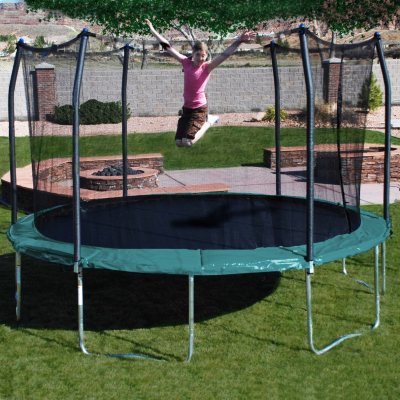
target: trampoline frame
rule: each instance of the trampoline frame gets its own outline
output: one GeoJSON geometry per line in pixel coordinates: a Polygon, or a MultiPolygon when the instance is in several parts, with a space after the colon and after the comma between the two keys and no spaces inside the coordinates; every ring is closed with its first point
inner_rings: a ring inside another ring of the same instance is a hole
{"type": "MultiPolygon", "coordinates": [[[[313,174],[314,156],[313,148],[314,110],[314,93],[308,51],[307,34],[312,35],[303,25],[297,30],[300,37],[302,59],[307,92],[307,244],[307,257],[308,265],[305,271],[307,318],[308,340],[311,351],[318,355],[323,354],[344,341],[354,337],[360,336],[363,332],[355,332],[343,335],[322,348],[318,350],[314,344],[313,318],[312,307],[312,277],[314,273],[313,235],[314,201],[314,178],[313,174]]],[[[74,82],[73,95],[74,118],[73,125],[73,191],[74,225],[75,238],[74,243],[74,271],[77,276],[79,347],[85,355],[96,355],[88,351],[85,342],[84,317],[83,270],[80,249],[81,243],[80,226],[79,129],[79,100],[86,48],[89,36],[95,36],[84,29],[73,41],[80,40],[80,47],[74,82]]],[[[391,94],[389,74],[384,56],[380,35],[376,33],[374,39],[383,77],[385,88],[385,152],[384,175],[384,219],[390,222],[389,209],[390,165],[391,94]]],[[[20,47],[28,47],[20,40],[17,44],[17,49],[10,81],[8,101],[11,190],[11,222],[13,226],[17,221],[17,187],[16,178],[14,92],[21,58],[20,47]]],[[[273,42],[270,46],[275,86],[275,125],[277,164],[276,194],[280,196],[280,141],[279,137],[280,125],[280,112],[279,74],[277,65],[275,47],[273,42]]],[[[127,196],[126,183],[126,148],[126,121],[127,111],[126,97],[127,65],[126,58],[129,54],[130,46],[124,46],[124,53],[122,93],[121,94],[124,120],[122,124],[123,136],[123,149],[124,183],[123,196],[127,196]]],[[[187,363],[192,359],[194,348],[194,274],[188,274],[188,294],[189,298],[188,317],[188,350],[186,359],[187,363]]],[[[379,246],[379,244],[374,249],[374,285],[375,319],[370,330],[375,330],[380,324],[379,246]]],[[[16,317],[19,322],[21,316],[21,300],[22,296],[21,273],[21,252],[15,252],[16,308],[16,317]]],[[[382,254],[383,294],[386,288],[386,247],[383,241],[381,248],[382,254]]],[[[124,358],[161,359],[141,354],[107,354],[108,356],[124,358]]],[[[50,52],[60,46],[44,49],[33,49],[38,52],[50,52]]],[[[343,273],[346,274],[345,259],[343,259],[343,273]]]]}

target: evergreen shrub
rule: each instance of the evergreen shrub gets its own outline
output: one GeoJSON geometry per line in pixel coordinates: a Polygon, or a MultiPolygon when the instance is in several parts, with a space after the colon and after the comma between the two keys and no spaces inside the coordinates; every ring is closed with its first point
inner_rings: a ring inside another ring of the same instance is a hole
{"type": "Polygon", "coordinates": [[[370,80],[368,77],[364,82],[359,97],[359,107],[368,107],[369,111],[373,111],[377,109],[383,105],[383,94],[381,89],[375,76],[372,74],[370,80]]]}
{"type": "MultiPolygon", "coordinates": [[[[120,101],[112,102],[102,102],[95,99],[91,99],[81,104],[80,109],[80,123],[84,125],[107,124],[113,124],[122,122],[122,104],[120,101]]],[[[71,125],[73,120],[73,109],[72,105],[65,105],[61,106],[56,106],[54,113],[51,118],[53,122],[60,124],[71,125]]],[[[131,112],[128,106],[127,113],[127,117],[131,117],[131,112]]]]}

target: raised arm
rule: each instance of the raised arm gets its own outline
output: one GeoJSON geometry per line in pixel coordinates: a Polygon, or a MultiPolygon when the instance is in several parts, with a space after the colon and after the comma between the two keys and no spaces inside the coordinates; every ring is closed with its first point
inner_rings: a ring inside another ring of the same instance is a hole
{"type": "Polygon", "coordinates": [[[146,19],[145,21],[148,26],[149,27],[151,32],[165,50],[170,54],[177,60],[180,61],[186,57],[180,53],[171,46],[168,40],[163,37],[160,33],[156,31],[152,24],[150,20],[146,19]]]}
{"type": "Polygon", "coordinates": [[[243,42],[247,42],[254,39],[256,36],[256,32],[250,32],[246,31],[234,42],[228,47],[224,50],[224,52],[217,56],[211,61],[210,61],[208,69],[210,71],[217,67],[218,66],[235,52],[243,42]]]}

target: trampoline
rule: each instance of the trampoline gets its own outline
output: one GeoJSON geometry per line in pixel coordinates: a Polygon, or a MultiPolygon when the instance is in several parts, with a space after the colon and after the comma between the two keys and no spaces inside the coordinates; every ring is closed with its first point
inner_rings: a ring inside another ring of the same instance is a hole
{"type": "MultiPolygon", "coordinates": [[[[19,42],[10,86],[9,101],[12,224],[7,234],[16,252],[17,320],[21,310],[21,254],[73,268],[77,276],[78,296],[79,345],[84,354],[90,354],[85,345],[83,301],[83,271],[87,268],[154,274],[176,274],[188,276],[189,300],[188,320],[189,332],[187,361],[191,360],[194,347],[194,280],[196,276],[282,272],[286,270],[305,270],[308,336],[310,348],[315,354],[323,354],[344,340],[362,334],[357,332],[344,335],[319,350],[314,347],[311,280],[316,267],[374,249],[374,288],[375,318],[372,329],[380,325],[379,246],[384,247],[391,230],[389,209],[390,163],[390,99],[389,80],[379,36],[357,45],[335,45],[322,41],[303,27],[291,33],[298,38],[299,48],[288,49],[272,43],[264,48],[270,55],[273,73],[275,112],[276,181],[272,187],[265,182],[256,182],[255,190],[248,181],[245,189],[219,193],[178,193],[130,195],[127,185],[127,88],[130,47],[124,46],[121,98],[122,112],[122,145],[123,189],[120,197],[83,201],[80,195],[80,135],[79,106],[82,98],[90,99],[88,80],[97,75],[90,70],[85,74],[84,64],[86,56],[90,68],[96,68],[100,59],[105,63],[115,60],[114,70],[121,71],[121,49],[102,54],[95,51],[93,60],[86,51],[88,40],[96,37],[85,30],[75,39],[66,44],[38,50],[19,42]],[[364,90],[366,80],[370,79],[375,48],[379,57],[385,84],[386,105],[384,185],[384,214],[380,216],[360,209],[360,191],[365,114],[365,107],[354,95],[364,90]],[[34,212],[17,220],[17,188],[15,168],[15,134],[13,130],[13,92],[21,59],[24,59],[30,125],[34,192],[34,212]],[[306,166],[284,173],[280,158],[280,105],[292,101],[291,88],[295,79],[299,87],[305,86],[306,95],[291,107],[307,109],[303,144],[306,151],[306,166]],[[60,169],[48,167],[60,159],[59,145],[54,138],[64,129],[71,139],[72,153],[70,178],[74,196],[64,204],[48,208],[44,193],[51,193],[52,183],[60,181],[60,169]],[[40,113],[39,83],[43,80],[47,83],[53,80],[51,100],[60,102],[68,91],[59,83],[74,82],[72,93],[73,120],[71,130],[49,123],[49,117],[40,113]],[[323,182],[316,182],[314,174],[315,160],[314,141],[326,144],[323,150],[334,156],[327,158],[323,182]],[[324,85],[330,76],[322,62],[333,50],[340,61],[336,66],[337,87],[333,97],[324,85]],[[331,114],[318,129],[314,129],[314,104],[320,98],[328,103],[335,97],[335,107],[330,107],[331,114]],[[277,61],[280,57],[290,79],[283,97],[280,91],[284,87],[277,61]],[[64,76],[74,69],[66,66],[67,61],[76,66],[75,75],[64,76]],[[42,64],[42,57],[48,57],[54,65],[42,64]],[[295,65],[295,56],[301,60],[295,65]],[[356,86],[346,90],[349,84],[356,86]]],[[[140,354],[108,354],[115,357],[151,358],[140,354]]],[[[106,79],[112,81],[112,69],[106,79]]],[[[193,183],[197,182],[193,172],[193,183]]]]}
{"type": "MultiPolygon", "coordinates": [[[[306,245],[306,202],[304,198],[227,193],[223,194],[183,194],[155,195],[91,201],[83,205],[81,221],[81,249],[82,263],[89,268],[103,268],[133,272],[193,275],[215,275],[283,271],[289,269],[303,269],[308,267],[306,245]]],[[[319,265],[361,253],[383,242],[389,234],[388,225],[382,217],[363,211],[359,214],[332,203],[317,201],[315,205],[314,252],[314,264],[319,265]]],[[[52,262],[68,265],[73,265],[73,251],[72,206],[60,206],[41,212],[36,217],[32,214],[19,220],[7,233],[17,251],[52,262]]]]}
{"type": "MultiPolygon", "coordinates": [[[[307,203],[304,198],[227,193],[223,194],[177,194],[144,196],[92,201],[82,207],[81,234],[81,265],[85,268],[103,268],[120,271],[147,273],[188,275],[189,279],[189,324],[190,330],[188,360],[192,358],[194,333],[194,277],[200,275],[216,275],[273,272],[281,272],[291,269],[306,269],[311,265],[307,260],[306,237],[306,215],[307,203]]],[[[382,217],[363,211],[359,214],[332,203],[317,201],[315,205],[315,225],[314,266],[366,252],[375,246],[375,295],[379,297],[377,246],[385,241],[390,234],[390,227],[382,217]]],[[[71,206],[59,206],[39,213],[36,217],[32,214],[21,219],[9,229],[8,236],[17,252],[58,264],[73,265],[73,232],[71,222],[73,210],[71,206]]],[[[356,333],[344,336],[321,350],[314,349],[316,353],[323,353],[346,338],[360,335],[356,333]]],[[[377,302],[377,314],[373,329],[379,325],[379,307],[377,302]]],[[[311,313],[311,289],[308,296],[308,309],[311,313]]],[[[128,357],[143,357],[139,355],[114,355],[128,357]]],[[[83,343],[83,330],[81,348],[88,353],[83,343]]]]}

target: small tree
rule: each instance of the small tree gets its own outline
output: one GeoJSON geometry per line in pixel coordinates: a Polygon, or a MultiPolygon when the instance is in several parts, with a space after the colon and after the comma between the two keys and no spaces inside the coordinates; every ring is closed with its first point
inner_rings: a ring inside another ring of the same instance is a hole
{"type": "Polygon", "coordinates": [[[359,107],[367,107],[371,111],[375,110],[383,105],[383,93],[376,78],[374,74],[372,74],[370,80],[368,77],[364,82],[359,97],[359,107]]]}
{"type": "Polygon", "coordinates": [[[36,36],[34,43],[33,42],[34,47],[39,48],[44,48],[47,44],[43,35],[38,35],[40,36],[36,36]]]}

